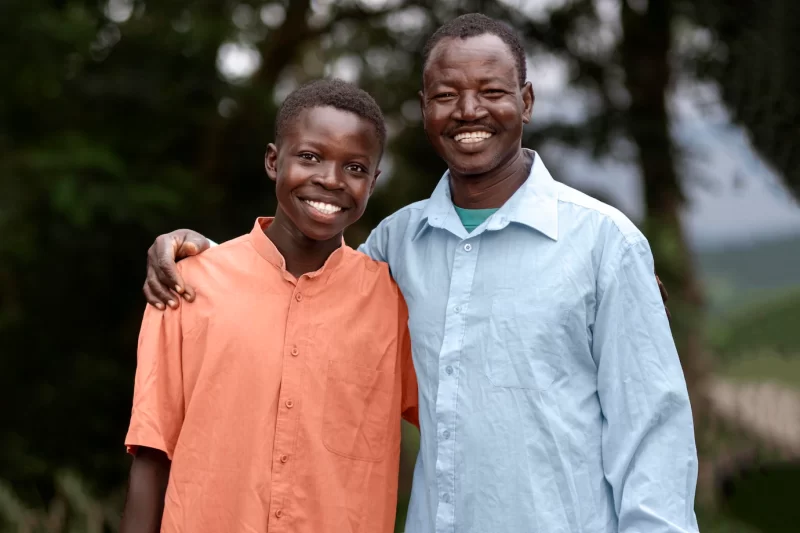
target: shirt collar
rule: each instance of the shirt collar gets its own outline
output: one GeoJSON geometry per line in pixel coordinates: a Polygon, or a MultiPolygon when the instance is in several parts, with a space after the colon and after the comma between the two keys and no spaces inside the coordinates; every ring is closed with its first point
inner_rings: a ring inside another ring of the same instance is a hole
{"type": "MultiPolygon", "coordinates": [[[[512,196],[490,219],[487,224],[486,230],[501,230],[511,222],[520,223],[540,232],[553,240],[558,240],[558,189],[555,182],[546,168],[539,155],[533,150],[523,149],[534,157],[534,161],[528,178],[512,196]]],[[[417,238],[427,226],[447,229],[456,234],[464,233],[458,229],[464,229],[461,225],[452,203],[449,183],[449,172],[447,170],[440,180],[422,212],[419,224],[412,238],[417,238]]]]}
{"type": "MultiPolygon", "coordinates": [[[[265,231],[274,220],[274,217],[259,217],[256,220],[253,228],[249,236],[250,242],[261,257],[280,270],[286,272],[285,259],[271,240],[266,236],[265,231]]],[[[348,248],[342,238],[342,246],[335,250],[328,258],[323,266],[317,271],[306,274],[307,277],[312,278],[329,274],[340,264],[348,248]]]]}

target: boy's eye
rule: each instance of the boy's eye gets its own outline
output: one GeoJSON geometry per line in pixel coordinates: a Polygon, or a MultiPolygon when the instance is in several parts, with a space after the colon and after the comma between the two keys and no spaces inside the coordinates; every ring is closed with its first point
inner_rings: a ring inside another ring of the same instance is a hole
{"type": "Polygon", "coordinates": [[[367,169],[361,165],[357,164],[351,164],[346,167],[345,167],[347,171],[354,172],[363,173],[367,173],[367,169]]]}
{"type": "Polygon", "coordinates": [[[311,153],[302,153],[298,156],[302,159],[309,161],[314,161],[318,162],[319,158],[315,155],[311,153]]]}

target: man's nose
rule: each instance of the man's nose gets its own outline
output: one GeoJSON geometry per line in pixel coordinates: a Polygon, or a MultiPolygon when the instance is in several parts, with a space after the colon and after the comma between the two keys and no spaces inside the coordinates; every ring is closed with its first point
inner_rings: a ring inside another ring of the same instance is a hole
{"type": "Polygon", "coordinates": [[[462,93],[459,99],[456,116],[454,118],[464,121],[474,121],[482,118],[487,115],[487,110],[483,107],[477,94],[470,91],[462,93]]]}

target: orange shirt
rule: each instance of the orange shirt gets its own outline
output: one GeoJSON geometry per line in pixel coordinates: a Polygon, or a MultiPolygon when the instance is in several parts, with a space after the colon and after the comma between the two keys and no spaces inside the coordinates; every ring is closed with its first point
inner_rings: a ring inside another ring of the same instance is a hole
{"type": "Polygon", "coordinates": [[[394,531],[402,415],[417,425],[417,386],[412,364],[405,303],[386,266],[346,246],[335,251],[320,270],[296,279],[285,270],[283,258],[262,230],[271,220],[258,218],[252,232],[178,264],[185,281],[197,288],[197,300],[163,312],[147,306],[140,335],[132,417],[125,443],[131,452],[142,445],[165,451],[172,460],[161,531],[190,533],[251,532],[333,533],[394,531]]]}

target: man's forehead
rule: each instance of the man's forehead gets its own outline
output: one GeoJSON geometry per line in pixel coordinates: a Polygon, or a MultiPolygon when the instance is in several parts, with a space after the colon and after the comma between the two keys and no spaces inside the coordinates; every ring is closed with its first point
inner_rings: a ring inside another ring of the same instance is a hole
{"type": "Polygon", "coordinates": [[[492,34],[485,34],[465,39],[455,37],[442,39],[432,50],[423,74],[427,78],[458,78],[466,75],[465,70],[480,71],[480,75],[472,74],[471,78],[479,77],[484,80],[491,78],[504,79],[510,74],[514,74],[516,67],[515,59],[509,47],[499,37],[492,34]]]}

